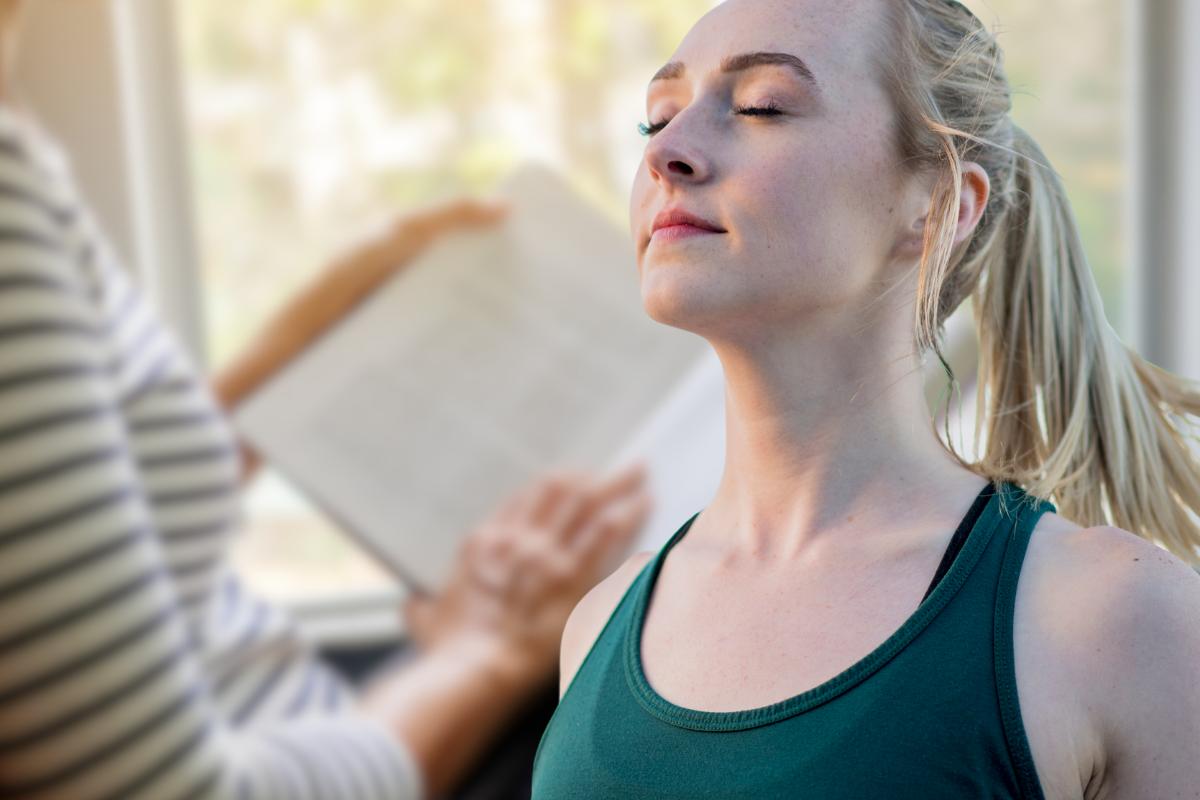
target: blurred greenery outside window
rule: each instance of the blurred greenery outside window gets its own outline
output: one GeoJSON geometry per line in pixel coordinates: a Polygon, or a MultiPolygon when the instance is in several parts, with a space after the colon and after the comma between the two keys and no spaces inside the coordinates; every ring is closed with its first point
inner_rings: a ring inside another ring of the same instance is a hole
{"type": "MultiPolygon", "coordinates": [[[[180,3],[195,191],[199,210],[207,347],[212,365],[221,365],[244,344],[280,300],[319,269],[328,257],[381,218],[446,196],[482,191],[527,156],[549,160],[626,229],[628,191],[645,143],[635,126],[645,119],[645,84],[712,2],[696,0],[263,0],[247,2],[180,3]]],[[[968,5],[999,34],[1014,91],[1014,117],[1038,139],[1066,183],[1113,326],[1122,331],[1123,242],[1125,64],[1120,0],[968,0],[968,5]]],[[[248,529],[237,544],[234,558],[256,588],[277,599],[296,600],[385,588],[393,583],[387,573],[268,467],[247,491],[248,529]]]]}

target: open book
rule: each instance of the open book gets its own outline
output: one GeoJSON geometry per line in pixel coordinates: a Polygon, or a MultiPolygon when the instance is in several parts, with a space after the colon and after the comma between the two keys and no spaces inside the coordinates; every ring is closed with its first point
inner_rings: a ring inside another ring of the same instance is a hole
{"type": "Polygon", "coordinates": [[[639,458],[647,460],[654,507],[632,550],[655,549],[713,496],[725,460],[723,379],[719,362],[701,338],[654,322],[643,310],[631,235],[580,197],[549,168],[530,162],[512,173],[499,189],[512,205],[505,219],[491,227],[451,232],[436,241],[237,408],[233,425],[290,481],[381,560],[412,590],[434,590],[448,574],[460,541],[508,495],[554,465],[576,466],[608,472],[639,458]]]}

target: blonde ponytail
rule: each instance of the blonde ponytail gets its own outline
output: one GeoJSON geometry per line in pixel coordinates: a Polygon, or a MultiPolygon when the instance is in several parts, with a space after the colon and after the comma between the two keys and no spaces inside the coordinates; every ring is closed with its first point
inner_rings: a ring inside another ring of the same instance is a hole
{"type": "Polygon", "coordinates": [[[1007,477],[1037,496],[1052,497],[1062,515],[1082,525],[1112,524],[1155,541],[1189,563],[1196,563],[1200,530],[1187,511],[1200,511],[1200,465],[1190,448],[1178,414],[1200,414],[1200,389],[1144,360],[1123,344],[1107,320],[1064,188],[1034,139],[1014,125],[1016,202],[1007,215],[1004,237],[995,244],[1004,257],[991,260],[975,296],[977,330],[980,346],[976,442],[985,426],[987,439],[978,465],[985,473],[1007,477]]]}
{"type": "Polygon", "coordinates": [[[973,299],[980,350],[975,434],[977,461],[964,460],[947,434],[942,443],[963,466],[989,479],[1013,481],[1034,497],[1052,499],[1061,515],[1085,527],[1109,523],[1161,545],[1186,562],[1200,565],[1200,468],[1193,425],[1200,414],[1200,386],[1149,363],[1125,346],[1108,323],[1064,187],[1035,140],[1010,120],[1011,101],[998,44],[977,19],[961,5],[943,0],[907,0],[892,7],[900,37],[891,63],[882,64],[897,112],[897,142],[907,162],[938,170],[918,278],[914,342],[919,351],[933,350],[944,363],[939,344],[945,320],[968,295],[973,299]],[[957,217],[962,163],[969,160],[984,166],[993,188],[973,238],[952,251],[950,246],[957,217]]]}

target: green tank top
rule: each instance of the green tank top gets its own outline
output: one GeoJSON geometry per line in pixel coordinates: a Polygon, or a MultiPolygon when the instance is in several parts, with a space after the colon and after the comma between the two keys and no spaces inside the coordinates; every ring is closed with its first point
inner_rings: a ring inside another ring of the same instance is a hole
{"type": "Polygon", "coordinates": [[[1013,658],[1013,608],[1018,578],[1031,531],[1042,512],[1057,510],[1050,501],[1033,497],[1011,482],[985,486],[987,497],[973,524],[963,521],[966,537],[948,569],[904,623],[878,647],[838,675],[809,690],[770,705],[735,711],[702,711],[676,705],[657,694],[643,674],[640,649],[643,620],[662,561],[700,512],[683,524],[634,579],[596,639],[552,715],[534,755],[532,800],[575,798],[694,800],[701,798],[803,798],[816,800],[1012,798],[1043,799],[1019,710],[1013,658]]]}

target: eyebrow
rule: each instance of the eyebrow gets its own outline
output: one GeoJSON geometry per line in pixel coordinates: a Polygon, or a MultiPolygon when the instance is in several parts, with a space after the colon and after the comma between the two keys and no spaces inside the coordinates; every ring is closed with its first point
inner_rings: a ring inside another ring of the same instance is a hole
{"type": "MultiPolygon", "coordinates": [[[[724,73],[734,73],[765,65],[782,65],[788,67],[799,77],[814,88],[819,89],[819,84],[806,63],[800,58],[789,53],[779,52],[756,51],[738,54],[726,57],[721,62],[719,72],[724,73]]],[[[662,80],[670,80],[683,77],[686,73],[686,67],[683,62],[674,61],[666,64],[654,74],[649,85],[662,80]]]]}

